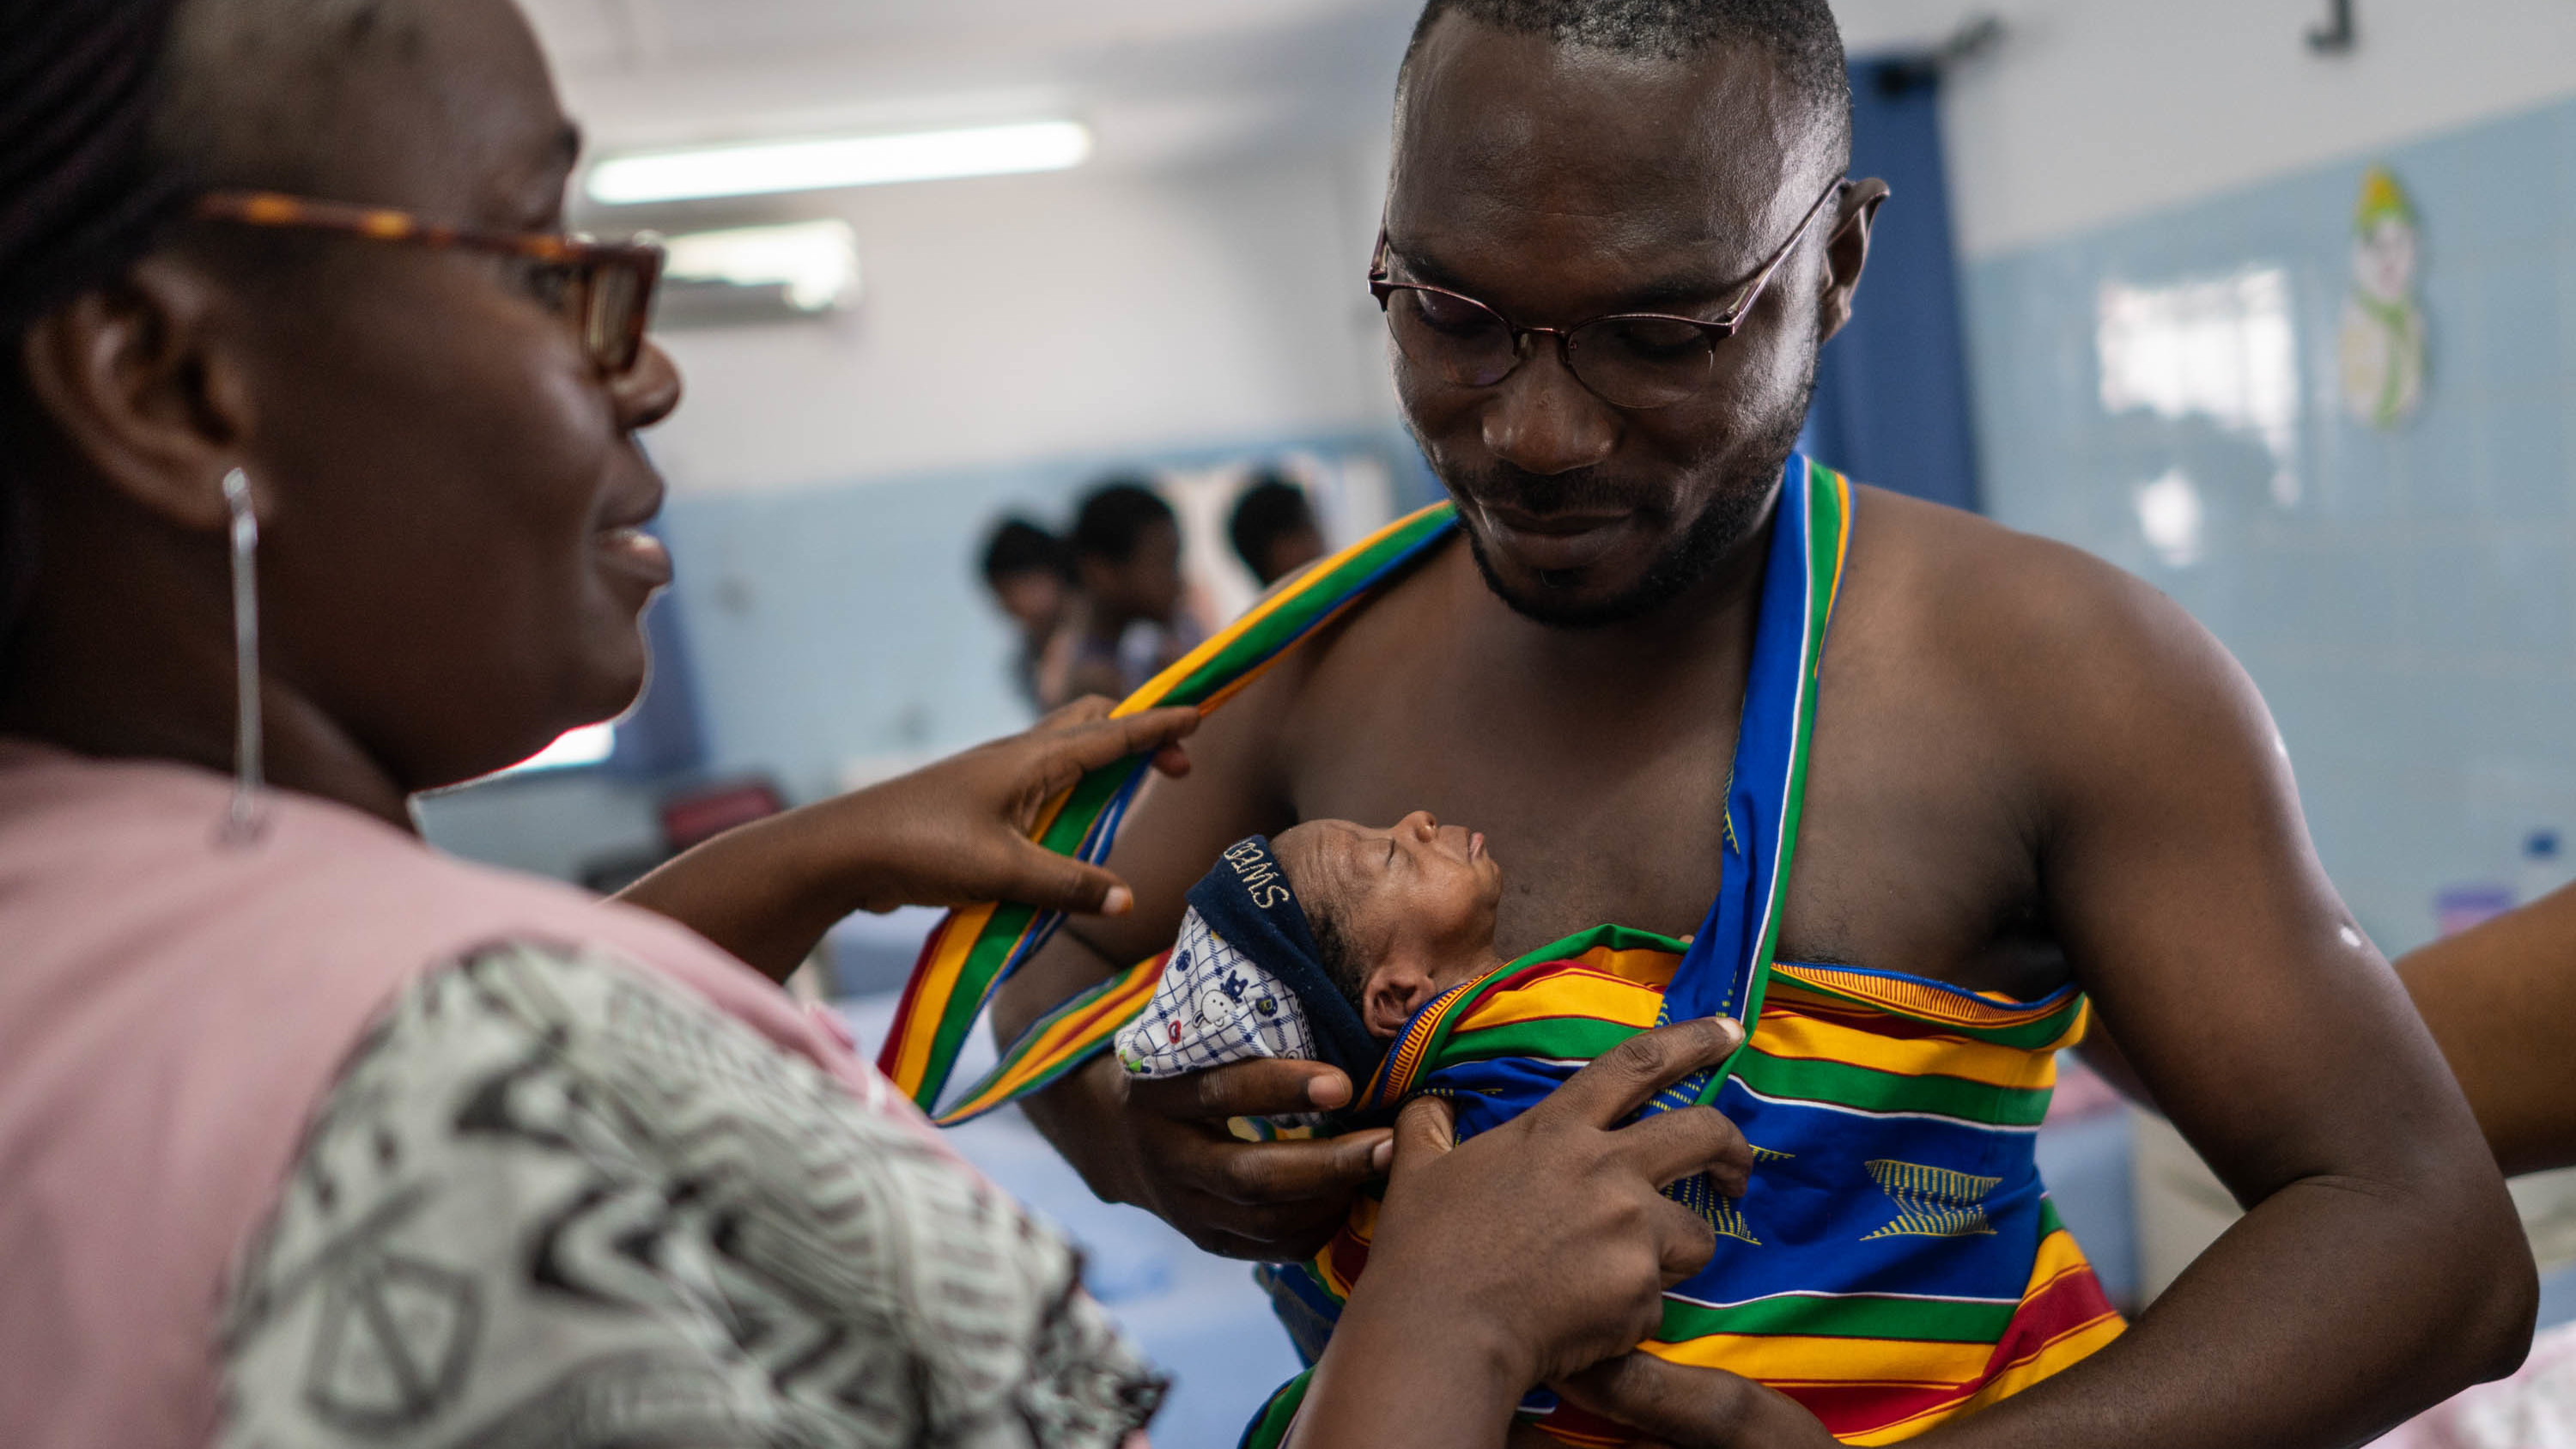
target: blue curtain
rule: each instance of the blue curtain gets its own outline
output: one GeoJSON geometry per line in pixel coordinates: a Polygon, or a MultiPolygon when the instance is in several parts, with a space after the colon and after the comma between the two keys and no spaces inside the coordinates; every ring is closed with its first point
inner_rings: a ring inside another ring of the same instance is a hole
{"type": "Polygon", "coordinates": [[[1961,508],[1979,507],[1957,277],[1939,120],[1937,72],[1918,61],[1857,62],[1850,70],[1856,110],[1852,176],[1882,178],[1893,192],[1880,214],[1853,320],[1822,352],[1803,450],[1860,481],[1961,508]]]}

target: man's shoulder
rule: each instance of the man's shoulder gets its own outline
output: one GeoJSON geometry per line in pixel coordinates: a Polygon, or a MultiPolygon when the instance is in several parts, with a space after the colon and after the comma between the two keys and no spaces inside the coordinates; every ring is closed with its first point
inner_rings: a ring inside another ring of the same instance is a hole
{"type": "Polygon", "coordinates": [[[2028,743],[2157,716],[2239,716],[2257,697],[2234,659],[2185,609],[2150,583],[2090,553],[1963,511],[1869,488],[1855,511],[1851,562],[1836,615],[1829,668],[1839,663],[1902,687],[1911,696],[1966,698],[2028,743]]]}
{"type": "Polygon", "coordinates": [[[2181,607],[2146,581],[2088,552],[1965,511],[1867,487],[1855,512],[1851,561],[1836,619],[1839,645],[1842,626],[1903,636],[1912,651],[1992,674],[1997,682],[2086,661],[2111,669],[2156,669],[2202,653],[2208,637],[2181,607]]]}

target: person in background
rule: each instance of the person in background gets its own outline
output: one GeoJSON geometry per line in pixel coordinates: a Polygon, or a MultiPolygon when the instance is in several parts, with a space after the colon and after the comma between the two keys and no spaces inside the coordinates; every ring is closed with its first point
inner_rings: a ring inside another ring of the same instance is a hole
{"type": "Polygon", "coordinates": [[[1232,510],[1228,533],[1235,551],[1265,590],[1283,578],[1326,554],[1326,546],[1305,491],[1272,470],[1256,473],[1232,510]]]}
{"type": "MultiPolygon", "coordinates": [[[[1149,751],[1174,771],[1190,710],[1107,719],[1099,701],[904,778],[722,835],[611,900],[438,856],[418,838],[411,796],[488,773],[633,700],[647,670],[640,616],[671,564],[647,530],[664,490],[635,437],[677,407],[678,374],[646,337],[657,256],[564,233],[563,192],[580,143],[512,0],[0,0],[0,756],[0,1436],[11,1449],[355,1445],[1132,1447],[1163,1386],[1086,1292],[1072,1247],[957,1159],[830,1025],[793,1007],[773,982],[848,910],[1000,898],[1083,912],[1126,908],[1117,879],[1025,840],[1038,805],[1088,768],[1149,751]]],[[[1494,1445],[1526,1384],[1578,1374],[1655,1323],[1663,1275],[1707,1259],[1713,1235],[1655,1187],[1705,1168],[1740,1174],[1751,1150],[1711,1111],[1613,1125],[1742,1042],[1740,1027],[1702,1019],[1638,1041],[1515,1133],[1457,1144],[1436,1109],[1333,1147],[1392,1175],[1372,1279],[1307,1402],[1314,1444],[1494,1445]],[[1526,1173],[1545,1202],[1476,1236],[1439,1226],[1526,1173]]]]}
{"type": "Polygon", "coordinates": [[[1124,477],[1104,482],[1085,495],[1077,511],[1069,542],[1080,595],[1049,647],[1037,675],[1041,706],[1052,708],[1084,695],[1126,696],[1196,644],[1199,632],[1185,617],[1179,521],[1168,503],[1140,478],[1124,477]]]}
{"type": "Polygon", "coordinates": [[[1064,543],[1045,529],[1024,518],[1010,516],[995,526],[982,553],[982,577],[990,593],[1020,631],[1020,647],[1010,666],[1015,684],[1030,703],[1039,704],[1038,672],[1046,650],[1071,611],[1077,594],[1064,543]]]}
{"type": "MultiPolygon", "coordinates": [[[[2576,1166],[2576,1007],[2576,887],[2565,887],[2466,931],[2420,947],[2393,964],[2459,1081],[2501,1170],[2511,1176],[2576,1166]]],[[[2576,1443],[2576,1324],[2566,1324],[2537,1335],[2524,1366],[2509,1379],[2471,1388],[2380,1440],[2391,1449],[2552,1449],[2576,1443]]]]}

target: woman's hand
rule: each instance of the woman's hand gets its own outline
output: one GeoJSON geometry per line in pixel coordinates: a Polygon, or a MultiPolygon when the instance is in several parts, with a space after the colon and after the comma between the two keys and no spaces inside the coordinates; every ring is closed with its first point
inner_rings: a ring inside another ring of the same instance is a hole
{"type": "Polygon", "coordinates": [[[886,911],[905,904],[955,906],[997,899],[1074,912],[1122,913],[1133,904],[1126,887],[1110,872],[1039,847],[1027,837],[1045,803],[1093,769],[1149,752],[1163,773],[1179,776],[1189,765],[1177,742],[1197,727],[1199,715],[1191,708],[1153,710],[1112,720],[1108,701],[1092,697],[1067,706],[1025,733],[994,741],[873,787],[740,827],[684,853],[623,892],[620,899],[677,919],[774,979],[784,979],[837,921],[857,910],[886,911]]]}
{"type": "Polygon", "coordinates": [[[857,908],[881,912],[906,904],[952,906],[999,900],[1079,913],[1122,914],[1133,906],[1129,889],[1110,871],[1046,849],[1028,838],[1045,804],[1093,769],[1151,752],[1158,770],[1175,778],[1188,772],[1188,759],[1178,743],[1199,725],[1196,709],[1174,707],[1111,719],[1111,701],[1094,695],[1058,709],[1025,733],[996,740],[876,786],[811,808],[817,824],[844,846],[825,855],[872,862],[857,908]]]}
{"type": "Polygon", "coordinates": [[[1752,1161],[1749,1147],[1727,1119],[1705,1107],[1665,1112],[1619,1127],[1660,1089],[1726,1059],[1744,1040],[1733,1021],[1699,1019],[1639,1035],[1595,1061],[1530,1111],[1463,1144],[1454,1143],[1447,1104],[1426,1098],[1408,1106],[1396,1129],[1392,1174],[1365,1270],[1345,1308],[1298,1419],[1296,1449],[1336,1449],[1343,1445],[1500,1445],[1513,1404],[1533,1385],[1559,1380],[1633,1348],[1661,1323],[1661,1290],[1699,1270],[1714,1249],[1714,1233],[1703,1219],[1659,1193],[1663,1186],[1696,1172],[1709,1171],[1721,1192],[1741,1193],[1752,1161]]]}

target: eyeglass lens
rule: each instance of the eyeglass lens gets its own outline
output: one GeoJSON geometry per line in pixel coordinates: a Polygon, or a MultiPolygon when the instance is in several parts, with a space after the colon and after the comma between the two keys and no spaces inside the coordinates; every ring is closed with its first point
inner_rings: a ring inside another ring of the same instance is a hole
{"type": "Polygon", "coordinates": [[[585,346],[602,369],[615,376],[632,368],[638,359],[643,328],[641,313],[650,300],[643,269],[623,260],[601,260],[587,266],[581,288],[579,321],[585,346]]]}
{"type": "MultiPolygon", "coordinates": [[[[1716,349],[1709,330],[1678,319],[1632,316],[1603,318],[1574,329],[1564,340],[1564,356],[1582,384],[1616,406],[1635,408],[1665,407],[1701,390],[1708,378],[1716,349]]],[[[1400,285],[1389,292],[1385,312],[1398,349],[1408,361],[1458,386],[1487,387],[1499,383],[1519,365],[1521,355],[1510,325],[1489,308],[1468,298],[1400,285]]]]}

